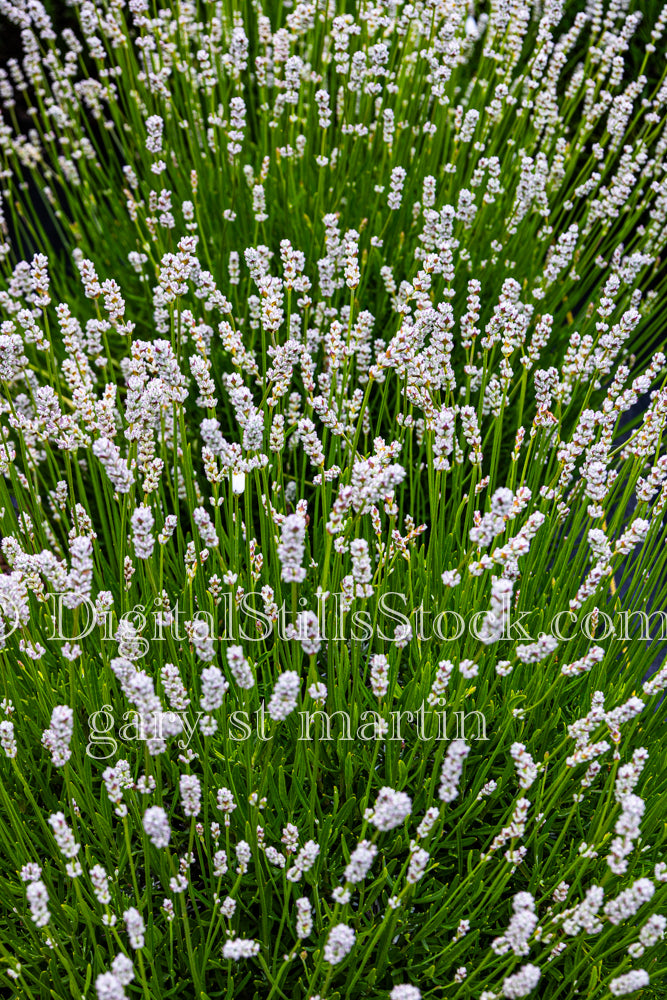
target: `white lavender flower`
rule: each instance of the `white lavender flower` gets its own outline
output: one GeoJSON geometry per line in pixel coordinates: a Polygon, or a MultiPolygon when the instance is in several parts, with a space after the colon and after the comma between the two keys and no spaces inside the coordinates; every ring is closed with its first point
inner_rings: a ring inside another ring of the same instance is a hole
{"type": "Polygon", "coordinates": [[[206,668],[202,671],[201,678],[202,694],[200,700],[200,704],[203,711],[209,713],[218,709],[222,706],[225,694],[229,687],[218,667],[212,666],[206,668]]]}
{"type": "Polygon", "coordinates": [[[604,912],[611,923],[617,925],[627,920],[635,914],[643,904],[651,899],[655,891],[655,887],[652,881],[646,878],[640,878],[629,887],[621,892],[618,896],[607,903],[604,908],[604,912]]]}
{"type": "Polygon", "coordinates": [[[46,887],[42,881],[39,879],[29,883],[27,887],[26,894],[31,913],[31,918],[37,927],[44,927],[50,921],[50,914],[48,908],[49,896],[46,887]]]}
{"type": "Polygon", "coordinates": [[[614,874],[622,874],[627,871],[628,863],[628,857],[633,853],[635,841],[639,838],[641,822],[645,811],[645,803],[640,797],[631,793],[622,794],[620,801],[622,810],[615,824],[615,832],[617,836],[611,841],[607,863],[614,874]]]}
{"type": "Polygon", "coordinates": [[[15,758],[17,754],[17,746],[15,737],[14,726],[12,722],[8,720],[3,720],[0,724],[0,744],[8,758],[15,758]]]}
{"type": "Polygon", "coordinates": [[[164,125],[163,119],[157,115],[151,115],[146,121],[147,136],[146,143],[146,147],[148,151],[154,154],[159,154],[162,150],[162,141],[164,125]]]}
{"type": "Polygon", "coordinates": [[[254,677],[250,666],[244,654],[241,646],[237,645],[231,645],[226,649],[227,660],[231,673],[239,687],[248,690],[254,686],[254,677]]]}
{"type": "Polygon", "coordinates": [[[503,983],[503,996],[511,1000],[515,1000],[526,996],[534,990],[541,977],[541,972],[539,968],[532,964],[526,964],[521,967],[518,972],[506,978],[503,983]]]}
{"type": "Polygon", "coordinates": [[[51,827],[58,847],[64,857],[73,860],[77,855],[81,847],[80,843],[77,843],[71,830],[66,821],[64,814],[61,812],[56,812],[50,816],[48,822],[51,827]]]}
{"type": "Polygon", "coordinates": [[[214,548],[219,545],[219,539],[215,527],[207,510],[204,507],[200,506],[193,511],[193,519],[197,527],[203,545],[210,548],[214,548]]]}
{"type": "Polygon", "coordinates": [[[392,169],[390,182],[391,188],[388,200],[388,207],[394,211],[400,208],[402,196],[402,191],[406,176],[407,176],[404,167],[398,166],[392,169]]]}
{"type": "Polygon", "coordinates": [[[387,657],[383,654],[374,654],[371,659],[371,687],[374,695],[378,698],[382,698],[387,694],[389,683],[389,665],[387,657]]]}
{"type": "Polygon", "coordinates": [[[302,566],[304,554],[306,527],[305,519],[299,514],[292,514],[285,518],[282,528],[281,540],[277,550],[281,565],[281,579],[286,582],[292,582],[299,583],[305,579],[306,571],[302,566]]]}
{"type": "Polygon", "coordinates": [[[133,962],[125,955],[121,951],[114,959],[111,964],[111,969],[113,973],[118,979],[122,985],[128,985],[134,978],[133,962]]]}
{"type": "Polygon", "coordinates": [[[102,775],[108,797],[112,803],[116,804],[116,815],[123,816],[127,814],[127,808],[122,801],[123,791],[133,785],[129,764],[126,760],[119,760],[115,765],[105,768],[102,775]]]}
{"type": "Polygon", "coordinates": [[[80,606],[91,594],[93,574],[93,542],[89,536],[79,535],[71,539],[70,550],[71,569],[67,579],[67,587],[69,592],[63,596],[63,604],[68,607],[73,608],[80,606]]]}
{"type": "Polygon", "coordinates": [[[93,453],[100,461],[115,490],[123,495],[129,492],[134,482],[134,477],[133,473],[121,456],[119,447],[109,438],[102,437],[92,443],[93,453]]]}
{"type": "Polygon", "coordinates": [[[137,908],[131,907],[123,913],[123,917],[131,946],[134,950],[138,950],[144,947],[145,939],[144,940],[145,928],[143,919],[137,908]]]}
{"type": "Polygon", "coordinates": [[[227,854],[223,849],[215,852],[213,859],[213,873],[215,878],[221,878],[228,870],[227,854]]]}
{"type": "Polygon", "coordinates": [[[229,960],[238,961],[242,959],[251,958],[257,955],[260,949],[259,943],[250,939],[236,938],[232,938],[226,940],[223,946],[222,953],[224,959],[229,960]]]}
{"type": "Polygon", "coordinates": [[[389,995],[391,1000],[421,1000],[421,991],[416,987],[410,984],[400,984],[393,987],[389,995]]]}
{"type": "Polygon", "coordinates": [[[355,593],[358,598],[365,598],[373,595],[373,588],[371,584],[372,576],[372,568],[369,556],[369,552],[368,543],[363,539],[354,539],[350,546],[350,552],[352,559],[352,575],[355,582],[355,593]]]}
{"type": "Polygon", "coordinates": [[[435,806],[431,806],[427,810],[422,820],[417,828],[417,836],[420,838],[424,838],[428,836],[436,823],[440,814],[439,810],[435,806]]]}
{"type": "Polygon", "coordinates": [[[200,810],[201,804],[201,786],[198,778],[194,775],[182,774],[179,782],[181,799],[184,813],[187,817],[197,816],[200,810]]]}
{"type": "Polygon", "coordinates": [[[147,835],[153,844],[159,848],[166,847],[169,843],[171,831],[167,815],[164,809],[159,806],[153,806],[148,808],[144,814],[143,821],[143,827],[147,835]]]}
{"type": "Polygon", "coordinates": [[[131,522],[134,550],[136,557],[143,560],[149,560],[153,552],[154,544],[153,529],[155,521],[151,508],[145,505],[141,505],[135,509],[131,518],[131,522]]]}
{"type": "Polygon", "coordinates": [[[308,689],[308,693],[313,700],[317,703],[322,704],[326,702],[328,691],[327,686],[321,682],[315,682],[308,689]]]}
{"type": "Polygon", "coordinates": [[[462,773],[464,760],[470,752],[470,747],[462,740],[454,740],[449,746],[442,766],[439,793],[439,798],[446,803],[452,802],[459,796],[459,784],[462,773]]]}
{"type": "Polygon", "coordinates": [[[287,871],[286,876],[289,881],[296,882],[300,881],[302,875],[310,870],[314,865],[320,853],[320,847],[314,840],[308,840],[295,858],[293,866],[287,871]]]}
{"type": "Polygon", "coordinates": [[[598,934],[602,929],[602,923],[597,915],[603,903],[604,891],[601,886],[593,885],[586,891],[585,898],[576,906],[570,910],[562,925],[564,933],[570,936],[577,935],[582,928],[589,934],[598,934]]]}
{"type": "Polygon", "coordinates": [[[41,878],[42,870],[41,866],[37,863],[31,862],[21,867],[20,876],[23,882],[29,882],[36,881],[41,878]]]}
{"type": "Polygon", "coordinates": [[[344,924],[337,924],[330,929],[326,944],[324,950],[324,960],[332,965],[340,964],[349,953],[354,945],[355,937],[355,933],[353,929],[344,924]]]}
{"type": "Polygon", "coordinates": [[[174,711],[179,712],[185,711],[190,703],[185,686],[184,686],[177,668],[173,663],[165,663],[161,671],[162,681],[169,704],[174,711]]]}
{"type": "Polygon", "coordinates": [[[406,875],[406,881],[410,884],[416,884],[423,876],[430,858],[428,852],[421,848],[417,848],[411,853],[410,861],[406,875]]]}
{"type": "Polygon", "coordinates": [[[98,901],[101,905],[106,906],[111,902],[111,895],[109,889],[109,879],[106,871],[102,865],[96,865],[91,868],[89,872],[95,895],[98,901]]]}
{"type": "Polygon", "coordinates": [[[609,991],[614,996],[622,996],[632,993],[649,985],[650,979],[648,972],[643,969],[635,969],[611,980],[609,984],[609,991]]]}
{"type": "Polygon", "coordinates": [[[344,875],[346,882],[353,884],[361,882],[366,876],[370,868],[377,853],[377,847],[369,841],[365,840],[360,842],[350,856],[350,861],[346,867],[344,875]]]}
{"type": "Polygon", "coordinates": [[[225,825],[229,826],[229,819],[232,813],[236,808],[236,804],[232,793],[227,787],[221,787],[217,793],[217,808],[225,814],[225,825]]]}
{"type": "Polygon", "coordinates": [[[537,927],[538,919],[535,910],[535,902],[530,893],[522,892],[515,895],[513,902],[513,914],[505,934],[493,940],[492,947],[497,954],[505,954],[511,949],[515,955],[526,956],[530,952],[529,940],[537,927]]]}
{"type": "Polygon", "coordinates": [[[538,775],[538,770],[530,754],[528,753],[524,744],[518,742],[511,744],[510,753],[515,763],[519,779],[519,784],[522,789],[527,789],[532,785],[538,775]]]}
{"type": "Polygon", "coordinates": [[[58,767],[64,766],[71,757],[70,744],[73,732],[73,710],[67,706],[61,705],[55,707],[52,713],[50,728],[43,733],[42,740],[43,745],[49,749],[54,765],[58,767]]]}
{"type": "Polygon", "coordinates": [[[645,948],[652,947],[664,938],[667,927],[667,918],[661,914],[652,914],[648,919],[642,928],[639,935],[639,939],[641,943],[645,948]]]}
{"type": "Polygon", "coordinates": [[[313,926],[312,911],[312,907],[308,899],[302,897],[296,901],[297,915],[297,935],[300,940],[307,938],[311,934],[313,926]]]}
{"type": "Polygon", "coordinates": [[[236,854],[238,862],[237,873],[242,875],[247,869],[251,859],[251,849],[249,844],[246,841],[242,840],[236,844],[236,854]]]}
{"type": "Polygon", "coordinates": [[[297,702],[300,686],[299,675],[294,671],[286,671],[278,677],[268,706],[268,714],[274,721],[283,721],[297,706],[297,702]]]}
{"type": "Polygon", "coordinates": [[[294,824],[288,823],[282,831],[281,841],[285,846],[287,852],[291,854],[296,852],[299,841],[299,833],[298,829],[294,824]]]}
{"type": "Polygon", "coordinates": [[[125,1000],[126,994],[122,983],[118,976],[111,972],[101,974],[95,979],[95,987],[98,1000],[125,1000]]]}
{"type": "Polygon", "coordinates": [[[406,818],[410,815],[412,807],[411,799],[407,794],[385,786],[379,791],[374,808],[370,817],[370,821],[379,831],[388,831],[402,825],[406,818]]]}

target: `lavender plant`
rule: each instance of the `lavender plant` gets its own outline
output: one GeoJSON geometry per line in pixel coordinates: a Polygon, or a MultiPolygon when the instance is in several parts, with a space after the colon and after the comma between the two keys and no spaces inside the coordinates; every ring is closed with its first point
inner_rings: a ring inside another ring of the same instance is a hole
{"type": "Polygon", "coordinates": [[[0,18],[21,32],[22,52],[1,68],[0,431],[1,636],[0,977],[21,998],[193,998],[459,1000],[664,995],[667,880],[664,666],[657,666],[664,628],[667,481],[665,356],[653,348],[663,324],[667,83],[663,59],[667,6],[658,12],[639,51],[640,12],[624,0],[565,3],[321,2],[73,1],[77,25],[57,34],[40,0],[0,0],[0,18]]]}

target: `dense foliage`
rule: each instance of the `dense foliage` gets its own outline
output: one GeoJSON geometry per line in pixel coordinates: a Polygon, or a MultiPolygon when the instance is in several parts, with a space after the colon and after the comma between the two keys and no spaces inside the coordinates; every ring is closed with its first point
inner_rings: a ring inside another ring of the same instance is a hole
{"type": "Polygon", "coordinates": [[[667,6],[647,25],[626,0],[572,3],[496,0],[479,8],[453,0],[281,2],[102,0],[71,3],[76,25],[57,32],[40,0],[0,0],[0,22],[21,33],[21,51],[0,70],[0,531],[5,568],[1,576],[0,977],[21,998],[200,998],[453,1000],[663,994],[667,880],[664,818],[667,777],[663,699],[667,669],[658,667],[665,586],[667,477],[665,356],[650,350],[665,321],[663,254],[667,235],[667,85],[663,40],[667,6]]]}

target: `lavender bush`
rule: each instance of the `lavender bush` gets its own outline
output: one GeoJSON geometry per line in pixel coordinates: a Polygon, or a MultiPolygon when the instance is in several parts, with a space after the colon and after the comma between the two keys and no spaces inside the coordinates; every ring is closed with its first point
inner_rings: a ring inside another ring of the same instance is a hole
{"type": "Polygon", "coordinates": [[[665,595],[667,474],[665,356],[648,350],[664,323],[667,145],[663,7],[638,41],[641,13],[626,1],[453,3],[447,0],[324,2],[101,0],[70,3],[78,26],[57,34],[40,0],[0,0],[0,17],[21,34],[22,51],[0,71],[0,377],[1,631],[0,950],[2,987],[27,1000],[148,998],[474,1000],[664,995],[667,880],[664,667],[657,667],[665,595]]]}

